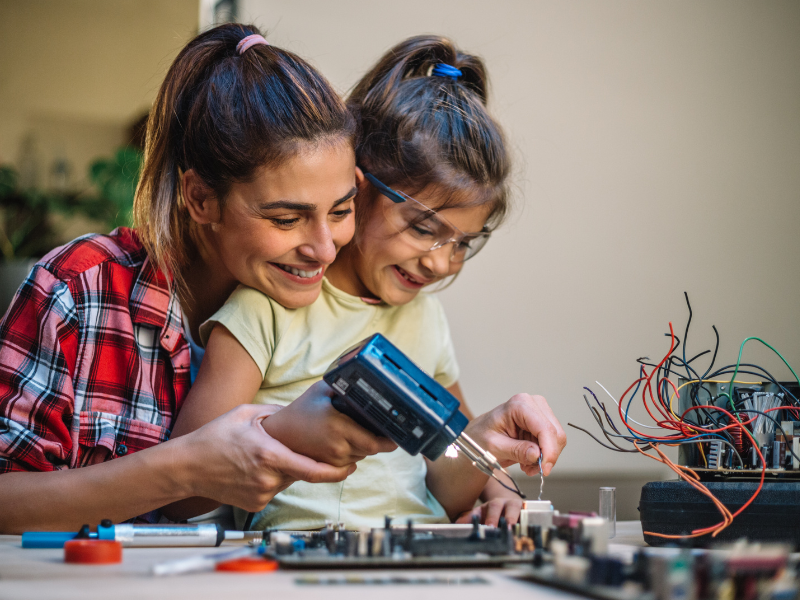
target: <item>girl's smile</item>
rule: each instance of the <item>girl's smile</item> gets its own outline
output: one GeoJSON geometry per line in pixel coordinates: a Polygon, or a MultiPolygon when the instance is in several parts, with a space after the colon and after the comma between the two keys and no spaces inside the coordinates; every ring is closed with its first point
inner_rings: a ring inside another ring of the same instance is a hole
{"type": "Polygon", "coordinates": [[[430,280],[425,280],[419,277],[415,277],[397,265],[393,265],[393,268],[397,274],[402,284],[407,286],[412,289],[420,289],[433,281],[430,280]]]}

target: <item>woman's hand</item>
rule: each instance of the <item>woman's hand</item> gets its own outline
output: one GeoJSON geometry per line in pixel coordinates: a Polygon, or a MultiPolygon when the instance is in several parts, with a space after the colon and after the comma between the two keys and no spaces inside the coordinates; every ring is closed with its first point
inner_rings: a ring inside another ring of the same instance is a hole
{"type": "Polygon", "coordinates": [[[323,380],[313,385],[297,399],[263,422],[264,429],[271,436],[296,452],[316,460],[340,467],[351,465],[367,456],[382,452],[388,452],[397,449],[396,444],[387,438],[374,435],[334,408],[330,402],[334,391],[323,380]]]}
{"type": "Polygon", "coordinates": [[[274,496],[298,479],[313,483],[341,481],[356,470],[354,464],[335,466],[317,461],[292,451],[267,433],[265,423],[284,411],[276,405],[241,405],[197,430],[174,441],[185,444],[183,451],[194,458],[195,477],[190,495],[205,497],[251,511],[261,510],[274,496]]]}
{"type": "Polygon", "coordinates": [[[315,482],[332,482],[344,480],[355,469],[354,465],[338,467],[318,462],[293,452],[267,434],[260,423],[276,411],[276,406],[243,405],[213,420],[198,430],[146,449],[88,467],[47,472],[12,472],[0,475],[0,532],[17,534],[27,530],[76,531],[84,523],[96,523],[106,518],[119,523],[171,503],[175,520],[181,520],[214,509],[218,502],[230,503],[250,511],[261,510],[276,494],[296,480],[315,482]],[[203,501],[213,505],[193,507],[192,501],[203,501]],[[187,498],[200,495],[206,498],[187,498]]]}
{"type": "Polygon", "coordinates": [[[487,450],[494,454],[504,467],[517,463],[527,475],[533,475],[539,472],[538,459],[542,453],[542,469],[545,475],[549,475],[567,441],[565,433],[543,396],[517,394],[505,403],[471,421],[465,431],[487,450]]]}

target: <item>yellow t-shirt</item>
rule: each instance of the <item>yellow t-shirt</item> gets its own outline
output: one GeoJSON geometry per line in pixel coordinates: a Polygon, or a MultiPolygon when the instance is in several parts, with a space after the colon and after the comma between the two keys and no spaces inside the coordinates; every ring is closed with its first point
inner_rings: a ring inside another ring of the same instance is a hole
{"type": "MultiPolygon", "coordinates": [[[[244,347],[262,372],[263,382],[253,402],[287,405],[320,379],[331,363],[345,350],[373,333],[381,333],[442,385],[448,387],[458,380],[458,369],[445,315],[439,299],[422,292],[410,303],[397,307],[369,304],[334,287],[324,278],[320,297],[311,306],[289,310],[255,289],[239,287],[217,313],[201,327],[201,336],[205,344],[215,323],[222,323],[244,347]]],[[[427,468],[423,456],[411,456],[401,449],[372,456],[359,462],[356,472],[343,482],[315,484],[299,481],[277,496],[253,521],[253,529],[270,528],[304,530],[323,527],[326,520],[345,523],[348,528],[382,527],[384,515],[426,523],[449,522],[445,510],[427,489],[425,482],[427,468]]]]}

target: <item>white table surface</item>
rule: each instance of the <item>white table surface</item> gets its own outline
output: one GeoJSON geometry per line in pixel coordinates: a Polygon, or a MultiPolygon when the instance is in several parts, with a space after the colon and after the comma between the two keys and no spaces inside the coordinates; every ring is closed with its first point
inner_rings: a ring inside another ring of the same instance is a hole
{"type": "MultiPolygon", "coordinates": [[[[20,536],[0,535],[0,600],[45,598],[71,600],[146,598],[156,600],[188,597],[192,600],[234,598],[238,600],[283,598],[296,599],[315,598],[359,600],[404,600],[441,599],[444,595],[464,600],[493,600],[502,596],[503,600],[520,598],[564,599],[574,597],[569,593],[514,579],[511,570],[490,569],[430,570],[414,569],[383,571],[373,570],[351,571],[282,571],[260,574],[212,572],[159,578],[151,575],[150,570],[154,564],[200,554],[211,554],[230,550],[233,544],[225,543],[219,548],[124,548],[122,564],[93,566],[64,564],[62,549],[22,549],[20,536]],[[310,585],[298,584],[295,580],[314,575],[325,577],[343,576],[382,577],[446,577],[452,582],[431,584],[407,583],[379,585],[372,584],[310,585]],[[480,574],[487,584],[459,584],[457,580],[480,574]]],[[[612,554],[630,555],[639,547],[644,545],[640,522],[617,522],[617,535],[609,546],[612,554]]]]}

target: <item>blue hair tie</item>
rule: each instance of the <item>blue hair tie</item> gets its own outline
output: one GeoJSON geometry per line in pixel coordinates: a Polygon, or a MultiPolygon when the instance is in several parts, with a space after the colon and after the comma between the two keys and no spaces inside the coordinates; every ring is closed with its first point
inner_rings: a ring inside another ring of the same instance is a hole
{"type": "Polygon", "coordinates": [[[430,74],[433,76],[447,77],[456,80],[462,76],[462,72],[458,69],[453,66],[449,65],[445,63],[440,63],[435,65],[430,74]]]}

